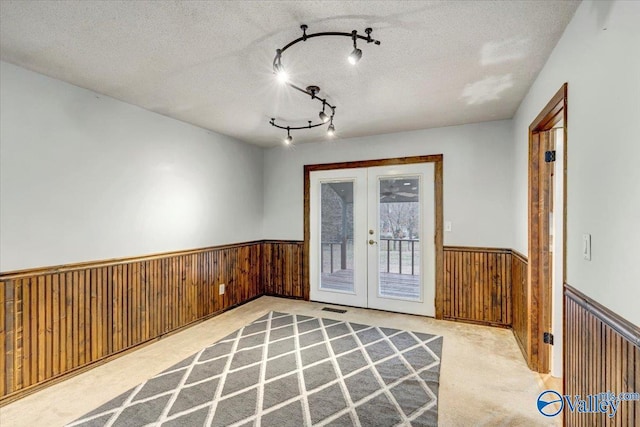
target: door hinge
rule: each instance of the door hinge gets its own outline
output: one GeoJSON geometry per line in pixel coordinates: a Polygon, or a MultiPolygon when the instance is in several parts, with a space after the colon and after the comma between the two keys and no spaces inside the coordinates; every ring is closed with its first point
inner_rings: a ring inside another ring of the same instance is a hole
{"type": "Polygon", "coordinates": [[[546,163],[555,162],[556,158],[556,151],[554,150],[550,151],[546,151],[545,154],[545,161],[546,163]]]}
{"type": "Polygon", "coordinates": [[[554,341],[553,334],[548,332],[544,332],[543,337],[544,343],[552,345],[554,345],[554,341]]]}

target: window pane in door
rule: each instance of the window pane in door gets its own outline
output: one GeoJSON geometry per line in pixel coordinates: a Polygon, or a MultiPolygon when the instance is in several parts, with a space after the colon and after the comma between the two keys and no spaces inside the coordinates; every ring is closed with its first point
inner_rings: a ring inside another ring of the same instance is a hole
{"type": "Polygon", "coordinates": [[[354,220],[353,211],[354,181],[343,181],[341,182],[329,182],[321,184],[321,207],[320,258],[321,282],[320,287],[325,290],[354,293],[353,240],[354,220]]]}
{"type": "Polygon", "coordinates": [[[420,183],[419,177],[403,177],[383,178],[379,179],[379,231],[378,255],[379,263],[379,286],[378,293],[380,297],[414,300],[421,300],[421,283],[420,222],[421,218],[420,183]]]}

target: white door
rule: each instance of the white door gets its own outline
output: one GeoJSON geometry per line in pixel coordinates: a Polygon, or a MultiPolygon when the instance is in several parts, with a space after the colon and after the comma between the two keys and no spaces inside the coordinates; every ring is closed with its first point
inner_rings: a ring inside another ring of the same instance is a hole
{"type": "Polygon", "coordinates": [[[361,168],[311,172],[310,177],[310,296],[311,300],[362,307],[367,307],[367,246],[355,242],[365,242],[367,229],[367,170],[361,168]]]}
{"type": "Polygon", "coordinates": [[[435,316],[435,202],[434,179],[435,168],[432,162],[406,165],[368,168],[368,231],[370,238],[368,242],[368,307],[379,309],[420,315],[435,316]]]}
{"type": "Polygon", "coordinates": [[[311,300],[430,316],[435,316],[435,218],[434,165],[430,163],[310,172],[310,294],[311,300]]]}

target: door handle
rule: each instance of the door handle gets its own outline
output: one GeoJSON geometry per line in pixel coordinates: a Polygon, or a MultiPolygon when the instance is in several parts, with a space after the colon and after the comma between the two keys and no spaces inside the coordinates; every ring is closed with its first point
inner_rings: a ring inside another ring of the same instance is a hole
{"type": "Polygon", "coordinates": [[[378,243],[372,239],[371,239],[368,241],[369,245],[373,245],[378,243]]]}

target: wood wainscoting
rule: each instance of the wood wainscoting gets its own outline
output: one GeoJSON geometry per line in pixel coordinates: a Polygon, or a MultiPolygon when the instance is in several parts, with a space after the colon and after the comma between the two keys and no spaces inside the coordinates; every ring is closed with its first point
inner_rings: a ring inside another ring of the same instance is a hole
{"type": "MultiPolygon", "coordinates": [[[[0,356],[0,371],[5,374],[0,380],[0,404],[5,404],[52,383],[61,380],[188,326],[264,294],[294,298],[309,299],[309,289],[305,285],[303,241],[269,241],[251,242],[148,256],[0,273],[0,356]],[[219,295],[219,285],[225,283],[224,295],[219,295]]],[[[443,260],[445,275],[442,310],[445,319],[504,327],[512,326],[521,345],[526,342],[526,259],[508,249],[445,247],[443,260]]]]}
{"type": "Polygon", "coordinates": [[[443,318],[449,320],[457,320],[493,326],[510,327],[512,323],[512,310],[511,306],[512,292],[512,251],[507,249],[445,246],[444,251],[445,274],[444,287],[444,297],[443,318]]]}
{"type": "MultiPolygon", "coordinates": [[[[583,399],[587,395],[595,395],[602,392],[611,392],[615,394],[631,392],[640,393],[640,327],[632,324],[585,295],[565,283],[564,290],[565,316],[564,327],[564,395],[580,395],[583,399]]],[[[614,417],[610,418],[605,414],[572,412],[565,408],[563,412],[565,426],[640,426],[640,401],[623,401],[620,405],[614,417]]]]}
{"type": "Polygon", "coordinates": [[[304,243],[293,241],[265,241],[263,244],[262,269],[263,273],[264,293],[268,295],[287,297],[292,298],[309,299],[309,290],[303,286],[303,253],[304,243]]]}
{"type": "Polygon", "coordinates": [[[305,297],[302,288],[302,242],[257,241],[202,249],[123,259],[78,264],[5,273],[0,273],[0,373],[0,403],[4,404],[31,392],[173,332],[267,293],[291,297],[305,297]],[[219,295],[219,284],[225,284],[225,294],[219,295]]]}
{"type": "Polygon", "coordinates": [[[531,327],[531,318],[529,314],[528,262],[526,257],[516,251],[512,251],[511,275],[512,293],[512,329],[524,357],[530,367],[531,327]]]}

